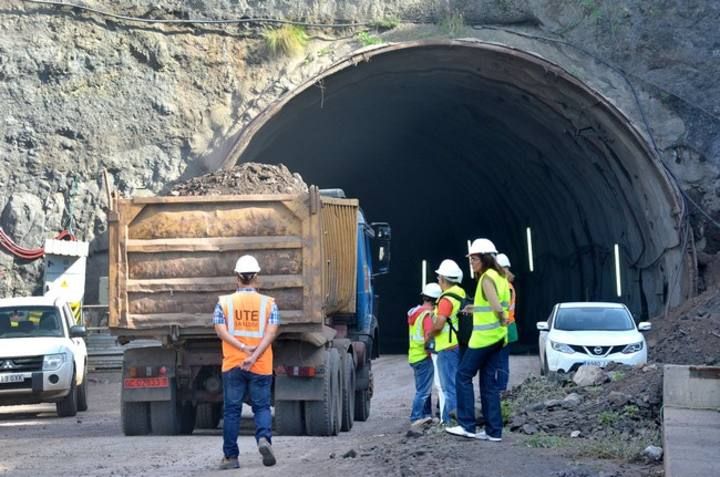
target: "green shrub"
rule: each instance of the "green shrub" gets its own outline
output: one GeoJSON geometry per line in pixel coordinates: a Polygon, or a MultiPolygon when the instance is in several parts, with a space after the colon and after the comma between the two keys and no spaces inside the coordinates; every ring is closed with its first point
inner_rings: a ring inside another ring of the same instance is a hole
{"type": "Polygon", "coordinates": [[[382,44],[383,40],[377,36],[373,35],[366,31],[364,31],[357,34],[357,39],[362,46],[369,46],[373,45],[382,44]]]}

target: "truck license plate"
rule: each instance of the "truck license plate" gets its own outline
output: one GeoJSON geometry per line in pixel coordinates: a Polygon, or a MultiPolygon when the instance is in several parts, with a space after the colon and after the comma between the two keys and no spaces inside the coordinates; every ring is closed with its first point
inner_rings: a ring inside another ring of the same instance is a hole
{"type": "Polygon", "coordinates": [[[24,375],[20,374],[2,374],[4,375],[0,375],[0,383],[15,383],[22,382],[25,380],[24,375]]]}

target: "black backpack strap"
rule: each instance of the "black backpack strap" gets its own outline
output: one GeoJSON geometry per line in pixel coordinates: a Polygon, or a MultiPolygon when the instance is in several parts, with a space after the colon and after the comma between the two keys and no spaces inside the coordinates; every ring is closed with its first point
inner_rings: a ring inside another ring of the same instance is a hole
{"type": "MultiPolygon", "coordinates": [[[[441,298],[446,297],[450,297],[455,299],[459,302],[461,307],[458,311],[458,315],[462,308],[462,304],[465,298],[457,294],[450,292],[444,292],[438,299],[438,303],[441,298]]],[[[449,342],[452,343],[452,339],[453,333],[458,336],[458,329],[453,325],[452,321],[449,316],[446,322],[447,322],[450,328],[449,338],[449,342]]]]}

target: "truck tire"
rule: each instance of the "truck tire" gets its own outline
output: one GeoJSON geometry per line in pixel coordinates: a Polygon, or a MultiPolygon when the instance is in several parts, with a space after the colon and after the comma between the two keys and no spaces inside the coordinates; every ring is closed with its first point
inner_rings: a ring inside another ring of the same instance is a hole
{"type": "Polygon", "coordinates": [[[305,424],[302,413],[303,409],[303,401],[275,401],[275,423],[278,434],[289,436],[299,436],[305,434],[305,424]]]}
{"type": "Polygon", "coordinates": [[[135,436],[146,435],[150,433],[149,407],[147,402],[122,402],[121,409],[121,415],[122,429],[125,436],[135,436]]]}
{"type": "Polygon", "coordinates": [[[179,433],[183,435],[188,435],[192,434],[196,424],[196,406],[189,402],[186,403],[177,407],[179,426],[179,433]]]}
{"type": "Polygon", "coordinates": [[[77,389],[77,410],[82,412],[87,411],[88,407],[87,398],[87,367],[84,373],[83,379],[80,385],[77,389]]]}
{"type": "Polygon", "coordinates": [[[327,436],[336,435],[339,428],[338,400],[340,399],[340,359],[337,349],[332,348],[326,352],[326,371],[322,379],[323,399],[319,401],[307,401],[304,403],[305,415],[305,429],[308,436],[327,436]]]}
{"type": "Polygon", "coordinates": [[[75,376],[73,375],[71,382],[71,388],[69,394],[60,401],[56,402],[56,410],[59,417],[71,417],[76,415],[78,410],[78,398],[77,387],[75,381],[75,376]]]}
{"type": "Polygon", "coordinates": [[[359,421],[362,422],[367,421],[370,415],[370,405],[372,394],[372,376],[371,361],[366,361],[365,366],[367,367],[368,381],[368,388],[355,391],[355,410],[354,415],[355,421],[359,421]]]}
{"type": "Polygon", "coordinates": [[[180,424],[175,399],[168,401],[156,401],[150,402],[150,417],[152,433],[156,435],[177,435],[180,431],[180,424]]]}
{"type": "Polygon", "coordinates": [[[199,429],[215,429],[218,427],[221,417],[221,405],[218,403],[202,403],[197,405],[196,410],[196,418],[195,427],[199,429]]]}
{"type": "Polygon", "coordinates": [[[354,421],[355,405],[355,383],[356,379],[355,370],[355,364],[352,354],[347,353],[345,357],[344,364],[344,373],[343,375],[344,381],[342,393],[342,414],[341,431],[346,432],[350,431],[352,429],[354,421]]]}

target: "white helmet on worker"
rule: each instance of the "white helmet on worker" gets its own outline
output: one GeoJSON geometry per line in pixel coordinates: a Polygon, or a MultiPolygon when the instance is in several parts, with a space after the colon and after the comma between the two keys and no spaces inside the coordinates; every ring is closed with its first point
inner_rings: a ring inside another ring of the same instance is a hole
{"type": "Polygon", "coordinates": [[[259,273],[261,269],[257,260],[253,256],[249,255],[244,255],[239,258],[236,263],[234,270],[236,274],[252,274],[259,273]]]}
{"type": "Polygon", "coordinates": [[[436,299],[439,298],[442,293],[440,286],[436,283],[427,283],[423,288],[421,295],[427,297],[436,299]]]}
{"type": "Polygon", "coordinates": [[[511,267],[511,263],[507,255],[503,253],[501,253],[496,256],[496,260],[498,264],[499,265],[504,268],[509,268],[511,267]]]}
{"type": "Polygon", "coordinates": [[[439,268],[434,272],[445,279],[450,282],[458,283],[462,282],[463,277],[463,273],[462,269],[458,266],[456,262],[450,259],[446,259],[441,262],[439,268]]]}
{"type": "Polygon", "coordinates": [[[492,241],[483,238],[479,238],[474,240],[471,245],[468,252],[467,256],[479,254],[496,254],[498,253],[496,248],[492,241]]]}

